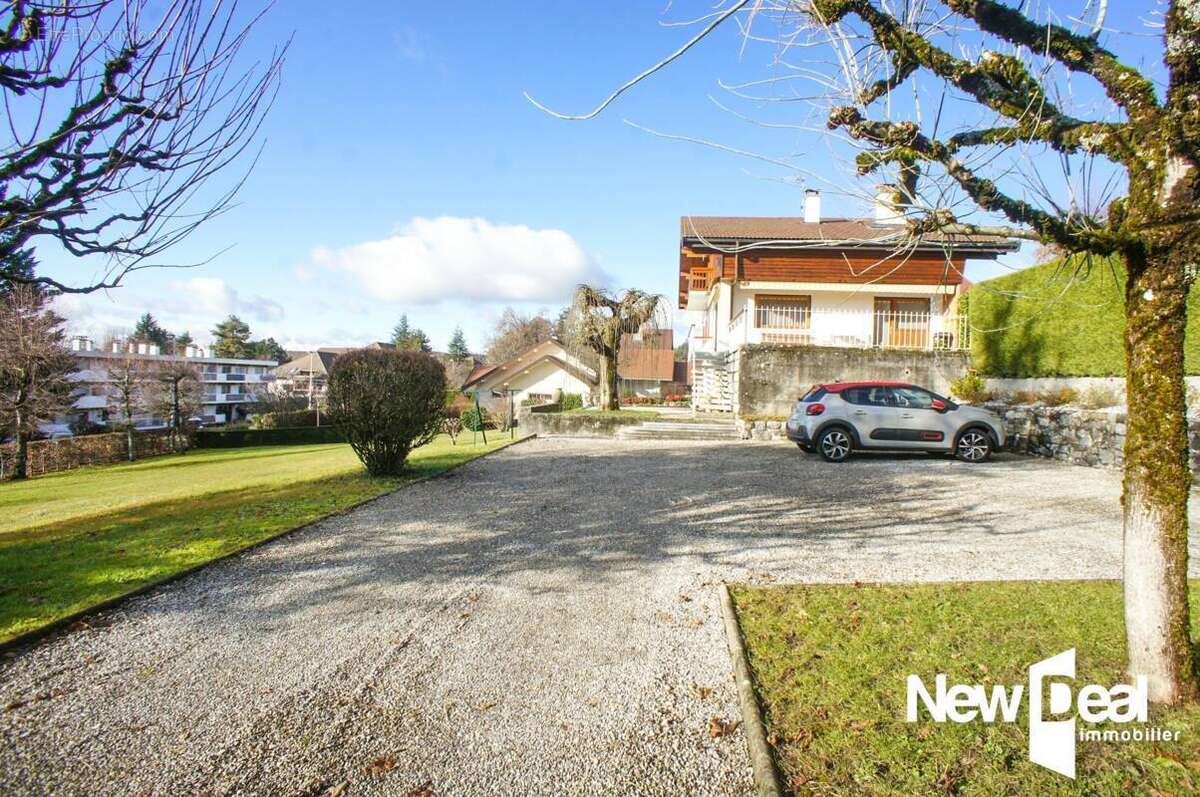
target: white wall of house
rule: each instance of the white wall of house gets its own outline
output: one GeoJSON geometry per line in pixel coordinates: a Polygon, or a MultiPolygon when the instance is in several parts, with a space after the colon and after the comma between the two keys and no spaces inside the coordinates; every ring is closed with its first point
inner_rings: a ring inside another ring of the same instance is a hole
{"type": "Polygon", "coordinates": [[[497,397],[492,396],[492,392],[501,393],[512,390],[514,403],[518,405],[530,397],[553,397],[557,391],[582,394],[585,405],[589,404],[593,386],[563,368],[553,361],[543,360],[519,372],[492,380],[484,380],[479,386],[481,403],[497,406],[497,397]]]}

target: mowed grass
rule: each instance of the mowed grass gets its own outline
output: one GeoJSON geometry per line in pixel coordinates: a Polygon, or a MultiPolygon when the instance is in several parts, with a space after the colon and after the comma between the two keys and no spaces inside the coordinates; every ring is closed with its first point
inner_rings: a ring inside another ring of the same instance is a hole
{"type": "Polygon", "coordinates": [[[333,444],[200,450],[133,463],[89,468],[0,485],[0,641],[27,632],[65,616],[394,489],[408,481],[438,473],[509,443],[509,437],[497,435],[486,445],[465,435],[454,445],[444,436],[413,452],[403,478],[370,478],[348,444],[333,444]]]}
{"type": "MultiPolygon", "coordinates": [[[[1113,582],[1003,582],[939,585],[737,587],[732,592],[771,743],[788,787],[797,795],[962,795],[1146,795],[1179,797],[1200,793],[1200,708],[1151,709],[1149,725],[1182,732],[1179,742],[1078,742],[1077,779],[1073,781],[1028,761],[1028,696],[1023,697],[1018,723],[933,723],[922,706],[919,723],[905,723],[907,675],[919,674],[933,695],[935,675],[946,672],[950,684],[1016,685],[1028,683],[1029,664],[1076,647],[1077,671],[1073,692],[1089,682],[1109,687],[1125,681],[1121,586],[1113,582]]],[[[1193,637],[1200,631],[1197,583],[1192,586],[1193,637]]],[[[1077,728],[1105,727],[1078,723],[1077,728]]]]}

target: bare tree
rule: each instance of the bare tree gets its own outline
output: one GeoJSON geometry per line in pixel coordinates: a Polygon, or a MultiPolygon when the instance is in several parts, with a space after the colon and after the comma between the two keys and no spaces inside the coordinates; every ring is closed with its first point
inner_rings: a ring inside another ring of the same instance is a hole
{"type": "Polygon", "coordinates": [[[659,315],[662,297],[633,289],[627,291],[618,298],[601,289],[581,284],[576,291],[565,325],[572,345],[593,353],[600,358],[600,376],[601,390],[599,408],[603,410],[619,410],[618,377],[618,359],[623,335],[640,331],[647,324],[654,325],[659,315]]]}
{"type": "Polygon", "coordinates": [[[181,361],[166,361],[159,365],[153,373],[154,381],[150,404],[155,413],[167,419],[175,450],[180,451],[184,448],[185,428],[188,419],[201,408],[203,390],[199,372],[194,364],[181,361]]]}
{"type": "Polygon", "coordinates": [[[530,315],[521,313],[511,307],[506,307],[496,325],[487,347],[486,358],[489,363],[497,364],[506,362],[535,345],[550,339],[554,333],[554,325],[542,314],[530,315]]]}
{"type": "Polygon", "coordinates": [[[52,419],[71,404],[71,385],[67,377],[74,368],[74,361],[65,347],[64,320],[47,307],[47,298],[32,286],[19,286],[0,297],[0,418],[11,433],[15,444],[13,479],[21,479],[27,477],[27,445],[30,437],[38,432],[38,423],[52,419]]]}
{"type": "MultiPolygon", "coordinates": [[[[243,68],[239,54],[260,14],[243,20],[236,2],[192,0],[90,0],[86,2],[29,2],[14,0],[0,5],[0,83],[8,136],[0,154],[0,260],[40,239],[52,239],[74,257],[102,257],[105,266],[88,280],[62,282],[42,275],[32,280],[60,291],[84,293],[115,286],[133,270],[164,265],[157,257],[209,219],[228,209],[249,167],[222,189],[207,190],[210,179],[238,163],[255,138],[275,95],[282,62],[282,50],[255,68],[243,68]]],[[[0,271],[0,278],[26,279],[0,271]]]]}
{"type": "Polygon", "coordinates": [[[155,364],[131,352],[126,352],[121,356],[107,360],[109,396],[116,399],[120,413],[118,423],[126,433],[128,461],[136,460],[135,422],[136,417],[148,411],[152,405],[151,387],[155,378],[155,364]]]}
{"type": "Polygon", "coordinates": [[[1127,266],[1125,339],[1128,409],[1123,498],[1125,618],[1130,675],[1147,677],[1152,701],[1171,702],[1200,698],[1189,628],[1187,590],[1189,466],[1183,359],[1186,300],[1200,262],[1200,21],[1194,1],[1164,0],[1149,22],[1162,31],[1162,65],[1129,66],[1103,45],[1107,3],[1082,2],[1077,15],[1036,4],[1014,7],[991,0],[810,0],[738,0],[719,4],[685,46],[618,88],[592,112],[561,118],[588,119],[730,20],[737,20],[744,42],[767,41],[776,73],[761,80],[729,87],[734,94],[779,108],[804,108],[816,118],[768,125],[828,132],[821,142],[831,150],[852,152],[857,175],[890,183],[904,205],[906,245],[926,236],[999,235],[1058,247],[1087,269],[1090,256],[1119,256],[1127,266]],[[1064,177],[1052,182],[1045,167],[1062,163],[1064,177]]]}

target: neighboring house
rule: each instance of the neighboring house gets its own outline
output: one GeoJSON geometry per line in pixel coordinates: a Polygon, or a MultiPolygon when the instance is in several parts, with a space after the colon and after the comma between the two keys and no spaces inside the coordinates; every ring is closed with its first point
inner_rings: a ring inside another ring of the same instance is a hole
{"type": "Polygon", "coordinates": [[[885,187],[878,201],[874,218],[821,218],[819,191],[807,191],[804,217],[682,217],[679,264],[679,307],[692,315],[688,355],[729,353],[748,343],[805,344],[842,347],[965,350],[970,347],[967,321],[955,314],[958,297],[964,286],[964,261],[973,258],[991,259],[1017,248],[1015,243],[998,237],[927,235],[914,244],[906,241],[903,216],[888,201],[893,192],[885,187]]]}
{"type": "MultiPolygon", "coordinates": [[[[249,406],[272,379],[273,361],[214,357],[206,356],[203,348],[189,345],[183,354],[161,354],[157,345],[130,341],[113,341],[106,350],[98,349],[87,337],[76,337],[71,342],[71,352],[78,362],[78,369],[68,377],[76,384],[73,408],[48,431],[64,432],[71,424],[86,423],[103,426],[123,419],[118,398],[112,386],[109,371],[114,361],[130,356],[151,364],[184,361],[195,365],[202,387],[202,407],[200,415],[206,424],[221,424],[245,420],[249,406]]],[[[165,426],[167,420],[145,413],[134,416],[134,426],[148,428],[165,426]]]]}
{"type": "Polygon", "coordinates": [[[551,339],[528,349],[516,357],[502,364],[478,366],[468,377],[461,389],[478,397],[480,404],[491,410],[502,410],[508,407],[510,401],[514,404],[550,402],[557,393],[576,393],[582,395],[585,405],[592,404],[592,396],[599,384],[598,375],[580,359],[571,353],[556,339],[551,339]]]}
{"type": "Polygon", "coordinates": [[[277,395],[301,397],[317,402],[323,403],[328,381],[328,377],[334,361],[338,355],[337,351],[326,349],[320,349],[315,351],[305,352],[289,352],[294,358],[272,369],[276,380],[271,391],[277,395]]]}
{"type": "Polygon", "coordinates": [[[647,329],[636,333],[626,333],[622,337],[618,360],[618,394],[661,397],[668,394],[675,377],[673,330],[653,330],[647,329]]]}

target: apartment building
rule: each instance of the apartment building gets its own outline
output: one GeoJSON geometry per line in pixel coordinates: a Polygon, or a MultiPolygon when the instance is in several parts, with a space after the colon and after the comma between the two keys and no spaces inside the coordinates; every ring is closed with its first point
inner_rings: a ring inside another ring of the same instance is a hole
{"type": "MultiPolygon", "coordinates": [[[[76,385],[76,398],[70,411],[47,431],[65,433],[73,422],[103,425],[121,420],[122,414],[110,373],[116,361],[131,357],[149,364],[185,361],[195,366],[202,388],[202,407],[199,416],[205,425],[218,425],[245,420],[251,405],[274,378],[272,370],[277,363],[267,360],[253,360],[209,356],[201,346],[188,345],[182,354],[163,354],[157,345],[129,340],[114,340],[105,347],[98,347],[87,337],[77,337],[71,340],[71,350],[78,363],[78,369],[69,377],[76,385]]],[[[148,412],[134,416],[134,425],[139,428],[165,427],[167,421],[148,412]]]]}

